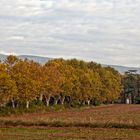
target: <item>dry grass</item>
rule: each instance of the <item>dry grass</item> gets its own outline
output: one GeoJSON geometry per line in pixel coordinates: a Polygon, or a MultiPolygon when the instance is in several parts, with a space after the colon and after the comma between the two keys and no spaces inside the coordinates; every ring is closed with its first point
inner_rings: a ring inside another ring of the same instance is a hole
{"type": "Polygon", "coordinates": [[[66,127],[70,126],[71,127],[75,126],[78,127],[86,127],[84,126],[91,127],[101,127],[106,128],[110,127],[119,128],[140,128],[140,105],[111,105],[109,106],[94,107],[79,109],[81,110],[75,109],[62,111],[56,112],[50,112],[43,114],[35,114],[15,115],[8,117],[0,117],[0,125],[18,125],[35,126],[33,125],[42,126],[52,126],[57,127],[55,126],[61,127],[65,126],[66,127]]]}
{"type": "Polygon", "coordinates": [[[95,140],[93,139],[102,140],[110,140],[114,139],[121,140],[140,140],[140,105],[108,105],[110,106],[91,107],[79,109],[74,109],[56,112],[50,112],[42,114],[34,114],[14,115],[6,117],[0,117],[0,139],[9,140],[16,140],[19,136],[19,139],[34,139],[34,140],[38,139],[42,140],[49,139],[56,139],[60,140],[67,139],[72,139],[76,140],[80,139],[95,140]]]}

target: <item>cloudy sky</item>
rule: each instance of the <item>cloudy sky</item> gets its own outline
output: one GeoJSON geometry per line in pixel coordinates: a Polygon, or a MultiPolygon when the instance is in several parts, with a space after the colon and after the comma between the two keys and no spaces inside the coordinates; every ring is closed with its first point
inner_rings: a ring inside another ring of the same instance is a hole
{"type": "Polygon", "coordinates": [[[100,63],[111,64],[116,64],[130,66],[136,66],[140,67],[140,0],[0,0],[0,53],[29,54],[47,56],[52,57],[77,58],[87,60],[92,60],[100,63]]]}

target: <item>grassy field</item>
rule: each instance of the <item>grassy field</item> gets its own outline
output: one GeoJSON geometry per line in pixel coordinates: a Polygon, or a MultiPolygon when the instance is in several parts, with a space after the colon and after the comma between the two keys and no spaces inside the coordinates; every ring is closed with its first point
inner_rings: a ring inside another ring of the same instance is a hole
{"type": "Polygon", "coordinates": [[[33,114],[15,115],[4,117],[0,117],[0,140],[43,140],[47,139],[65,140],[69,139],[76,140],[85,140],[83,139],[92,140],[117,140],[140,140],[140,105],[107,105],[109,106],[90,107],[78,109],[68,109],[60,111],[54,112],[51,111],[47,113],[37,114],[33,114]]]}

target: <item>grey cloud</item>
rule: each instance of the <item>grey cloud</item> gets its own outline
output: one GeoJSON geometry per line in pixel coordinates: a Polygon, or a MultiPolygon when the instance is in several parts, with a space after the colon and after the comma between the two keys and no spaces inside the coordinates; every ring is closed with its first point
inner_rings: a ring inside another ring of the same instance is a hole
{"type": "Polygon", "coordinates": [[[72,58],[74,57],[87,60],[93,60],[101,63],[114,64],[134,66],[140,66],[140,59],[139,55],[140,51],[140,38],[139,40],[140,32],[140,17],[139,19],[140,11],[140,0],[58,0],[13,0],[0,0],[0,52],[4,52],[22,54],[31,54],[55,57],[59,57],[72,58]]]}

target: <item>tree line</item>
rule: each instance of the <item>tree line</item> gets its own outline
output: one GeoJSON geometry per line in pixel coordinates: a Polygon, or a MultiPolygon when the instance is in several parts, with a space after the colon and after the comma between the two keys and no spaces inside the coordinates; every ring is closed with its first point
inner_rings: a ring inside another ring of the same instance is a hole
{"type": "Polygon", "coordinates": [[[102,67],[101,65],[94,62],[86,62],[75,59],[68,60],[60,59],[49,60],[46,64],[42,65],[36,62],[27,59],[23,60],[19,59],[15,56],[10,55],[4,62],[0,62],[0,106],[6,106],[9,102],[13,108],[17,108],[22,105],[25,105],[26,108],[29,108],[31,103],[34,101],[41,102],[47,106],[61,104],[66,104],[71,106],[76,105],[95,105],[99,103],[110,103],[114,101],[120,97],[121,89],[122,89],[121,82],[121,75],[117,71],[112,68],[108,67],[102,67]]]}
{"type": "Polygon", "coordinates": [[[126,100],[129,99],[129,103],[135,104],[136,103],[140,103],[140,74],[138,74],[136,70],[130,70],[124,73],[126,74],[123,76],[123,86],[124,90],[123,94],[124,92],[123,97],[123,102],[126,103],[126,100]]]}

